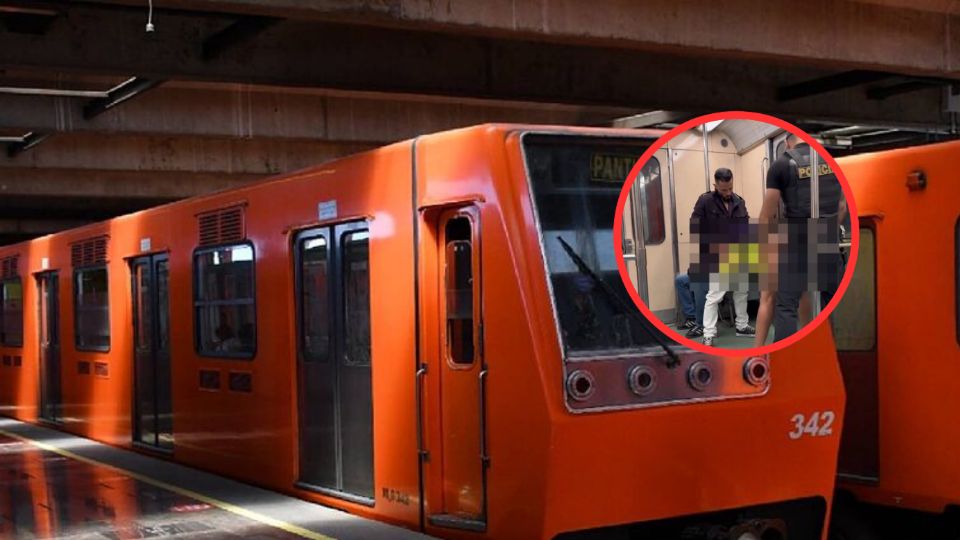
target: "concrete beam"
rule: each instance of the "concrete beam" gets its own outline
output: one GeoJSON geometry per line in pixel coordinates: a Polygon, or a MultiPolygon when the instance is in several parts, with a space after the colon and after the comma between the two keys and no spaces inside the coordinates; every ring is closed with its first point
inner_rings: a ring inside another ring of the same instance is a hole
{"type": "MultiPolygon", "coordinates": [[[[255,40],[226,50],[215,62],[202,60],[202,41],[232,23],[234,18],[173,12],[164,15],[163,28],[149,35],[142,33],[143,9],[106,10],[95,6],[73,5],[42,40],[11,33],[0,33],[0,67],[30,68],[136,75],[149,78],[234,82],[591,105],[613,105],[640,109],[695,110],[751,109],[786,116],[859,122],[902,122],[926,125],[946,123],[939,92],[923,92],[881,101],[866,100],[860,87],[780,104],[775,97],[776,88],[830,74],[833,70],[757,63],[746,56],[764,56],[749,48],[750,54],[689,57],[625,48],[631,42],[615,38],[559,41],[512,41],[503,38],[311,22],[287,21],[271,27],[255,40]]],[[[592,3],[566,1],[549,4],[551,30],[560,29],[560,37],[605,25],[614,31],[674,35],[665,14],[677,12],[672,2],[651,2],[654,19],[636,19],[638,6],[648,4],[620,1],[612,11],[592,3]]],[[[702,3],[705,14],[677,29],[677,39],[686,39],[712,28],[722,29],[724,36],[764,35],[763,47],[797,47],[802,55],[820,59],[828,51],[808,50],[784,39],[800,24],[791,19],[791,30],[770,35],[770,28],[783,28],[782,22],[768,26],[766,8],[747,19],[750,29],[724,15],[718,20],[710,19],[720,4],[702,3]]],[[[929,47],[913,33],[931,22],[908,13],[896,19],[897,27],[878,41],[899,50],[929,53],[929,47]]],[[[848,26],[834,28],[818,43],[841,51],[836,42],[843,32],[862,34],[859,17],[848,26]]],[[[819,11],[806,7],[773,14],[816,13],[820,21],[834,22],[837,18],[824,16],[833,4],[824,4],[819,11]]],[[[481,21],[490,6],[451,0],[453,6],[474,11],[481,21]]],[[[936,56],[942,59],[945,36],[941,26],[936,56]]],[[[425,13],[417,19],[432,20],[443,17],[442,13],[425,13]]],[[[883,65],[888,70],[907,70],[903,65],[883,65]]],[[[870,43],[871,34],[856,43],[870,43]]],[[[330,1],[316,2],[333,9],[330,1]]]]}
{"type": "Polygon", "coordinates": [[[0,199],[4,205],[21,198],[28,198],[36,204],[42,205],[41,198],[84,198],[88,208],[95,209],[101,200],[110,199],[156,201],[170,200],[206,194],[212,192],[241,186],[264,176],[258,175],[211,173],[187,173],[183,172],[50,169],[24,169],[10,168],[5,170],[0,178],[0,199]]]}
{"type": "Polygon", "coordinates": [[[88,220],[68,219],[0,219],[0,237],[7,235],[33,235],[40,236],[81,226],[90,222],[88,220]]]}
{"type": "Polygon", "coordinates": [[[0,235],[0,246],[3,246],[15,244],[35,238],[35,235],[25,234],[12,234],[8,235],[0,235]]]}
{"type": "Polygon", "coordinates": [[[92,222],[105,220],[115,216],[134,212],[146,208],[155,207],[177,199],[165,197],[158,198],[140,197],[129,198],[111,197],[92,198],[85,196],[48,195],[0,196],[0,214],[6,219],[28,219],[75,220],[92,222]]]}
{"type": "MultiPolygon", "coordinates": [[[[214,137],[300,139],[382,144],[414,137],[422,134],[489,122],[507,122],[586,125],[605,125],[612,119],[636,112],[627,108],[544,105],[529,103],[461,102],[417,99],[400,96],[345,95],[346,93],[324,92],[233,84],[219,85],[212,84],[188,86],[168,83],[90,121],[83,117],[83,100],[60,97],[0,94],[0,128],[53,133],[69,132],[123,134],[160,134],[214,137]]],[[[16,81],[7,82],[0,75],[0,84],[18,86],[16,81]]]]}
{"type": "Polygon", "coordinates": [[[16,168],[92,170],[110,170],[128,172],[211,173],[225,175],[267,175],[296,170],[369,149],[372,145],[360,143],[337,143],[256,139],[222,139],[198,137],[99,135],[69,133],[51,137],[41,145],[14,157],[0,157],[1,183],[7,175],[6,168],[16,168]]]}
{"type": "Polygon", "coordinates": [[[688,112],[670,111],[661,111],[652,111],[615,119],[612,123],[612,127],[620,128],[641,129],[667,123],[678,123],[686,119],[692,118],[696,116],[688,112]]]}
{"type": "MultiPolygon", "coordinates": [[[[780,62],[830,65],[838,69],[868,69],[956,77],[960,66],[960,14],[955,2],[947,0],[818,0],[801,4],[782,2],[688,0],[678,5],[676,0],[591,0],[532,0],[521,2],[514,0],[446,0],[438,3],[419,0],[166,0],[163,5],[191,10],[377,25],[572,43],[607,44],[639,49],[707,53],[717,58],[761,57],[780,62]]],[[[105,0],[109,3],[142,6],[141,0],[105,0]]]]}

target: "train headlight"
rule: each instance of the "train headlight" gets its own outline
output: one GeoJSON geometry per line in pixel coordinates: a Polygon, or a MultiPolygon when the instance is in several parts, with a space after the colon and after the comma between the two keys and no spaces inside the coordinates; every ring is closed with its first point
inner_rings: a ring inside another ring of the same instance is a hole
{"type": "Polygon", "coordinates": [[[706,362],[698,361],[691,365],[688,371],[688,382],[690,386],[696,390],[701,391],[705,390],[713,380],[713,372],[711,368],[706,362]]]}
{"type": "Polygon", "coordinates": [[[749,359],[744,363],[743,370],[743,378],[749,383],[755,386],[761,386],[767,383],[769,379],[769,366],[766,360],[760,357],[754,357],[749,359]]]}
{"type": "Polygon", "coordinates": [[[657,382],[656,374],[654,370],[648,366],[642,365],[637,365],[630,369],[628,373],[628,383],[632,392],[638,396],[645,396],[649,394],[656,388],[657,382]]]}
{"type": "Polygon", "coordinates": [[[568,393],[574,399],[578,401],[583,401],[592,396],[595,391],[595,382],[594,378],[588,371],[582,370],[576,370],[568,375],[566,383],[568,393]]]}

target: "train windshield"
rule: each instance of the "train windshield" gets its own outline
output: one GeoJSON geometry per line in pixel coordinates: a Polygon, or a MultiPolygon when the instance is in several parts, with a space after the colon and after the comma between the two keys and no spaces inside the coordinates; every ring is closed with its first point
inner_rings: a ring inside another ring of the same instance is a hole
{"type": "Polygon", "coordinates": [[[642,140],[527,134],[523,138],[524,151],[555,307],[565,351],[569,356],[580,356],[655,345],[650,333],[657,331],[643,319],[625,290],[616,265],[612,231],[616,206],[622,186],[630,170],[650,143],[642,140]]]}

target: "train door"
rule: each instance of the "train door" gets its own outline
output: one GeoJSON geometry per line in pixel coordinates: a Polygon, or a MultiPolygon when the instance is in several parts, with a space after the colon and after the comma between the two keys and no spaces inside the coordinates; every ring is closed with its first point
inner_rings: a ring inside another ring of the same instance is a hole
{"type": "Polygon", "coordinates": [[[40,409],[39,418],[54,422],[62,422],[62,394],[60,348],[58,286],[58,271],[42,272],[36,275],[38,295],[39,327],[40,409]]]}
{"type": "MultiPolygon", "coordinates": [[[[438,289],[436,307],[435,334],[439,338],[428,347],[436,347],[428,356],[434,359],[430,374],[435,392],[428,392],[427,416],[435,425],[431,432],[439,434],[431,441],[429,458],[424,465],[428,486],[429,522],[431,526],[477,531],[486,530],[486,472],[489,462],[486,446],[486,415],[485,411],[487,367],[483,352],[481,262],[479,227],[479,212],[474,206],[443,210],[439,215],[437,231],[436,272],[438,289]]],[[[426,368],[421,366],[421,376],[426,368]]]]}
{"type": "Polygon", "coordinates": [[[668,315],[676,305],[672,287],[658,286],[664,283],[672,283],[676,270],[673,234],[667,224],[673,222],[673,209],[666,203],[673,200],[669,183],[664,176],[667,171],[668,149],[659,151],[647,162],[633,181],[633,185],[628,195],[623,223],[623,253],[628,272],[641,297],[651,310],[662,315],[668,315]]]}
{"type": "Polygon", "coordinates": [[[297,362],[298,384],[299,468],[298,487],[372,506],[374,495],[373,414],[372,370],[370,335],[369,236],[367,222],[352,222],[302,231],[294,239],[298,346],[297,362]]]}
{"type": "Polygon", "coordinates": [[[677,304],[673,286],[676,270],[674,259],[673,237],[672,230],[667,225],[673,221],[673,209],[668,204],[671,200],[670,186],[666,177],[668,154],[666,149],[661,149],[646,163],[635,180],[632,194],[635,207],[634,221],[639,225],[635,234],[643,237],[643,243],[646,282],[655,286],[648,286],[646,302],[651,311],[663,318],[670,319],[677,304]]]}
{"type": "Polygon", "coordinates": [[[636,213],[638,209],[634,197],[633,189],[628,194],[622,224],[622,234],[623,242],[622,249],[625,265],[631,281],[644,302],[648,302],[647,279],[640,280],[638,276],[646,276],[645,251],[642,241],[644,236],[638,232],[641,224],[636,223],[636,213]]]}
{"type": "Polygon", "coordinates": [[[131,261],[131,268],[134,335],[134,443],[168,451],[173,449],[171,367],[169,342],[168,275],[168,258],[164,253],[137,258],[131,261]]]}
{"type": "Polygon", "coordinates": [[[876,252],[877,232],[876,221],[870,218],[862,218],[860,224],[860,239],[858,259],[852,279],[846,292],[831,317],[840,364],[847,395],[847,401],[838,466],[839,476],[862,481],[875,481],[879,479],[879,399],[876,270],[876,252]]]}

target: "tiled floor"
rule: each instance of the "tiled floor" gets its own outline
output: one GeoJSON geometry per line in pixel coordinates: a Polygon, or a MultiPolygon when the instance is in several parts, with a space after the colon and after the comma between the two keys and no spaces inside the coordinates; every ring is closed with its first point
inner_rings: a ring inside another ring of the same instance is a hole
{"type": "Polygon", "coordinates": [[[0,417],[0,538],[48,538],[84,540],[119,540],[168,537],[191,539],[287,539],[308,538],[315,540],[330,538],[428,538],[423,535],[222,478],[165,461],[111,447],[48,429],[0,417]]]}

